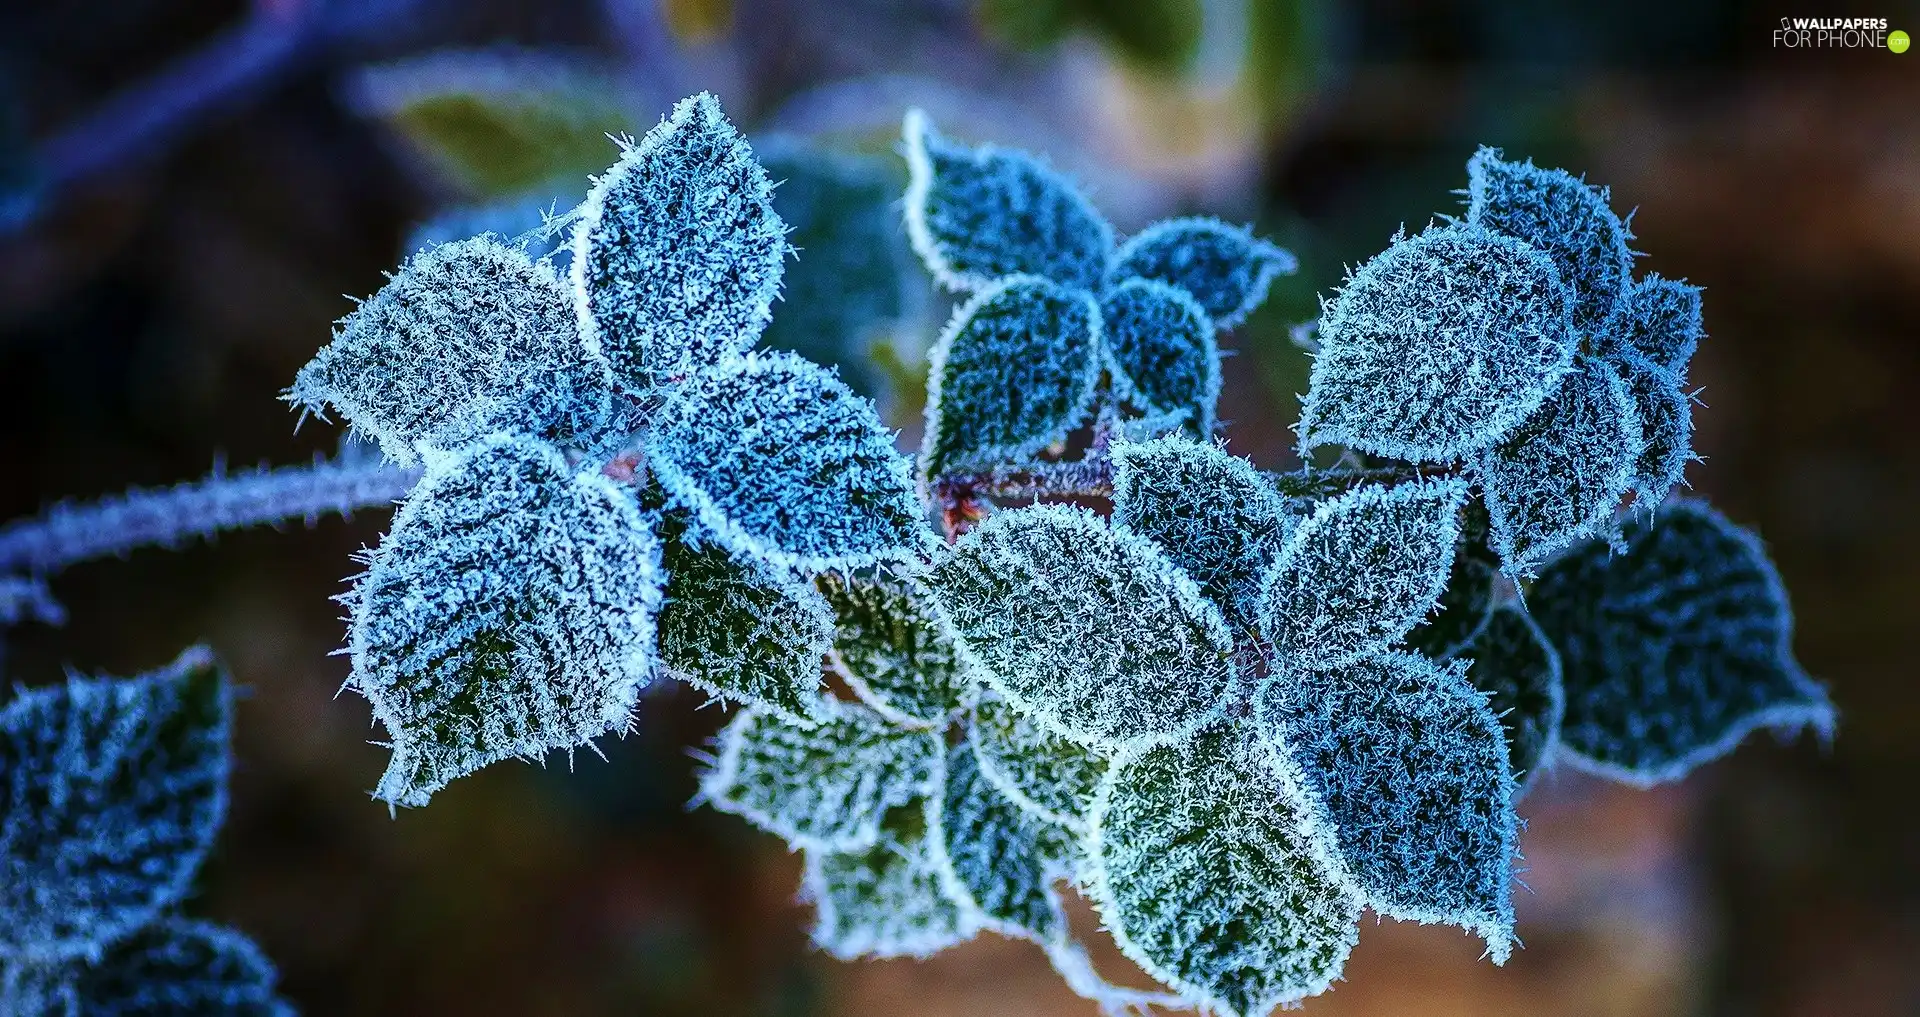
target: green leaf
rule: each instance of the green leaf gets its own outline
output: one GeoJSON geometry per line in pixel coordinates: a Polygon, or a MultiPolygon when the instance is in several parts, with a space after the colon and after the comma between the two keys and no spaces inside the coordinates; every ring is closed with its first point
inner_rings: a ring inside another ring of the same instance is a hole
{"type": "Polygon", "coordinates": [[[1115,395],[1141,403],[1144,409],[1164,413],[1185,412],[1193,433],[1210,438],[1216,426],[1215,412],[1221,386],[1220,361],[1212,320],[1188,292],[1168,283],[1132,278],[1107,291],[1101,301],[1103,347],[1111,362],[1115,395]]]}
{"type": "Polygon", "coordinates": [[[933,609],[919,600],[907,583],[885,576],[862,577],[823,573],[815,581],[835,615],[833,649],[846,679],[861,699],[894,722],[912,726],[944,727],[948,718],[960,708],[962,695],[971,684],[962,671],[952,640],[933,609]]]}
{"type": "Polygon", "coordinates": [[[1231,637],[1220,614],[1150,540],[1109,526],[1089,510],[1054,504],[997,513],[960,540],[950,555],[923,578],[966,655],[993,689],[1057,734],[1102,751],[1181,738],[1218,714],[1235,679],[1231,637]]]}
{"type": "Polygon", "coordinates": [[[890,811],[937,792],[945,745],[938,733],[901,730],[864,705],[823,698],[816,711],[822,720],[811,728],[793,725],[749,707],[720,731],[713,764],[700,777],[700,799],[721,811],[737,815],[799,848],[855,851],[873,847],[882,841],[882,823],[890,811]]]}
{"type": "Polygon", "coordinates": [[[1557,741],[1566,704],[1559,656],[1525,611],[1509,603],[1494,610],[1484,627],[1460,653],[1471,662],[1466,678],[1488,697],[1488,704],[1506,732],[1510,768],[1517,783],[1526,783],[1548,762],[1557,741]]]}
{"type": "MultiPolygon", "coordinates": [[[[881,837],[869,848],[843,851],[808,849],[801,896],[816,906],[817,918],[812,937],[815,945],[840,959],[907,957],[923,958],[974,936],[980,927],[980,915],[949,896],[933,828],[925,814],[936,806],[917,800],[889,811],[881,837]]],[[[936,774],[932,800],[937,801],[939,779],[936,774]]]]}
{"type": "Polygon", "coordinates": [[[1099,377],[1099,307],[1091,296],[1036,277],[1014,277],[985,290],[957,309],[932,352],[922,470],[931,478],[960,468],[978,468],[1022,460],[1064,438],[1087,418],[1099,377]]]}
{"type": "Polygon", "coordinates": [[[1102,783],[1092,816],[1093,892],[1103,918],[1127,956],[1156,978],[1226,1017],[1251,1017],[1325,991],[1339,975],[1358,936],[1359,907],[1340,883],[1329,856],[1328,835],[1303,793],[1298,772],[1242,726],[1222,723],[1185,741],[1123,756],[1102,783]]]}
{"type": "Polygon", "coordinates": [[[1053,733],[991,693],[981,695],[974,704],[968,738],[982,774],[1008,801],[1047,822],[1082,831],[1099,782],[1108,769],[1106,760],[1078,744],[1053,733]]]}
{"type": "Polygon", "coordinates": [[[1053,883],[1073,877],[1082,848],[1071,832],[1030,814],[1006,798],[983,775],[974,750],[963,744],[952,747],[947,758],[945,787],[938,811],[933,811],[938,858],[949,894],[984,916],[988,929],[1045,943],[1063,940],[1067,933],[1066,917],[1053,883]]]}
{"type": "Polygon", "coordinates": [[[1529,593],[1529,610],[1561,657],[1567,699],[1560,740],[1571,763],[1641,787],[1681,778],[1696,767],[1728,753],[1750,732],[1765,727],[1785,734],[1806,728],[1830,737],[1836,715],[1823,687],[1803,672],[1791,653],[1792,620],[1782,583],[1757,538],[1699,501],[1675,500],[1650,517],[1633,517],[1622,529],[1623,552],[1614,554],[1598,540],[1574,548],[1546,568],[1529,593]]]}

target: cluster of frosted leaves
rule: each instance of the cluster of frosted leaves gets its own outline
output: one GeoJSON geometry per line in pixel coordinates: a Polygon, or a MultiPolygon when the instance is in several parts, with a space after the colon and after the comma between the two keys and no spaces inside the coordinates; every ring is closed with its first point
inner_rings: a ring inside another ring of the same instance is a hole
{"type": "Polygon", "coordinates": [[[1520,427],[1480,455],[1474,464],[1491,518],[1492,543],[1511,574],[1530,574],[1555,554],[1583,538],[1608,532],[1617,506],[1630,489],[1646,443],[1628,386],[1613,368],[1601,360],[1583,358],[1553,396],[1520,427]]]}
{"type": "Polygon", "coordinates": [[[1173,989],[1225,1016],[1250,1017],[1324,991],[1339,974],[1358,936],[1359,905],[1342,883],[1314,804],[1304,791],[1298,770],[1240,724],[1221,723],[1205,728],[1185,740],[1123,755],[1100,786],[1091,818],[1092,890],[1107,924],[1126,955],[1173,989]]]}
{"type": "Polygon", "coordinates": [[[1495,607],[1495,587],[1501,564],[1499,557],[1490,546],[1490,520],[1483,501],[1475,496],[1463,505],[1459,532],[1450,574],[1433,613],[1407,634],[1405,640],[1408,647],[1435,659],[1444,659],[1456,653],[1479,633],[1495,607]]]}
{"type": "Polygon", "coordinates": [[[438,457],[400,511],[351,596],[351,686],[369,699],[392,739],[393,758],[374,795],[393,804],[420,805],[451,780],[503,758],[538,758],[550,749],[582,746],[603,733],[624,730],[639,692],[649,678],[662,584],[660,548],[651,523],[629,495],[596,473],[574,473],[560,453],[532,439],[496,434],[459,456],[438,457]]]}
{"type": "Polygon", "coordinates": [[[1558,739],[1566,702],[1559,655],[1523,608],[1515,604],[1504,604],[1492,611],[1485,624],[1459,654],[1471,662],[1466,678],[1488,698],[1488,704],[1506,732],[1509,763],[1516,783],[1525,784],[1548,763],[1558,739]]]}
{"type": "Polygon", "coordinates": [[[1675,779],[1733,749],[1750,731],[1766,727],[1786,734],[1806,727],[1828,736],[1836,718],[1824,688],[1802,670],[1791,654],[1791,615],[1779,577],[1756,537],[1698,501],[1674,500],[1653,516],[1638,515],[1624,524],[1619,554],[1597,541],[1576,547],[1545,568],[1528,595],[1529,610],[1561,658],[1566,710],[1560,737],[1564,757],[1578,765],[1642,786],[1675,779]]]}
{"type": "Polygon", "coordinates": [[[1170,436],[1145,442],[1117,444],[1112,448],[1114,519],[1158,544],[1235,626],[1249,627],[1255,618],[1266,571],[1286,538],[1290,517],[1283,499],[1247,460],[1231,455],[1216,445],[1170,436]]]}
{"type": "Polygon", "coordinates": [[[995,695],[982,694],[973,705],[968,739],[983,778],[1013,805],[1048,823],[1072,829],[1083,829],[1100,781],[1108,769],[1106,758],[1045,728],[995,695]]]}
{"type": "Polygon", "coordinates": [[[589,192],[574,233],[573,271],[576,309],[587,348],[606,357],[621,385],[638,392],[751,347],[767,326],[789,248],[785,225],[773,208],[773,186],[743,137],[729,124],[712,94],[702,93],[678,102],[670,116],[630,146],[589,192]]]}
{"type": "Polygon", "coordinates": [[[1422,621],[1436,605],[1451,572],[1467,485],[1457,480],[1431,480],[1394,486],[1367,485],[1320,503],[1312,515],[1292,528],[1264,579],[1258,617],[1266,638],[1292,667],[1322,670],[1340,668],[1388,649],[1422,621]]]}
{"type": "Polygon", "coordinates": [[[248,938],[216,925],[177,917],[161,918],[108,948],[99,959],[51,969],[22,969],[0,984],[0,1011],[16,1017],[288,1017],[295,1012],[275,993],[276,970],[248,938]]]}
{"type": "Polygon", "coordinates": [[[1256,706],[1261,730],[1295,761],[1334,831],[1344,873],[1367,905],[1389,917],[1462,926],[1484,938],[1495,962],[1505,962],[1512,945],[1511,863],[1516,841],[1513,783],[1505,735],[1485,696],[1464,678],[1465,662],[1439,666],[1415,654],[1385,653],[1327,671],[1281,670],[1262,688],[1256,706]]]}
{"type": "Polygon", "coordinates": [[[548,266],[532,261],[525,251],[487,234],[423,250],[404,263],[388,284],[340,322],[333,341],[299,372],[287,398],[315,413],[333,406],[356,428],[378,440],[386,457],[406,465],[418,462],[422,450],[459,448],[503,428],[536,435],[563,445],[591,447],[604,443],[617,424],[610,378],[603,363],[582,347],[567,288],[548,266]]]}
{"type": "Polygon", "coordinates": [[[1056,504],[999,512],[960,539],[952,552],[921,577],[969,662],[995,691],[1058,735],[1104,751],[1181,738],[1219,714],[1236,679],[1231,636],[1222,615],[1152,541],[1107,523],[1089,510],[1056,504]]]}
{"type": "Polygon", "coordinates": [[[908,583],[891,577],[823,573],[814,580],[832,613],[832,648],[841,672],[860,699],[897,724],[941,728],[959,708],[970,685],[952,641],[936,613],[908,583]]]}
{"type": "Polygon", "coordinates": [[[1181,287],[1149,279],[1130,279],[1111,288],[1101,300],[1102,338],[1109,357],[1115,393],[1149,410],[1165,413],[1185,411],[1197,434],[1208,437],[1214,429],[1214,413],[1221,386],[1220,358],[1212,321],[1200,304],[1181,287]]]}
{"type": "Polygon", "coordinates": [[[1076,833],[1028,812],[1010,800],[984,774],[974,750],[963,744],[949,749],[943,791],[937,806],[928,809],[947,892],[983,917],[987,926],[1004,934],[1027,937],[1043,943],[1063,941],[1069,931],[1054,882],[1075,876],[1082,849],[1076,833]]]}
{"type": "Polygon", "coordinates": [[[1635,468],[1636,504],[1657,507],[1674,487],[1683,484],[1685,465],[1697,458],[1692,449],[1691,395],[1686,388],[1687,366],[1702,337],[1700,288],[1650,275],[1627,286],[1611,324],[1601,353],[1619,371],[1632,395],[1647,444],[1635,468]]]}
{"type": "Polygon", "coordinates": [[[742,712],[720,732],[713,765],[700,777],[700,799],[722,811],[734,814],[800,848],[848,851],[868,849],[883,842],[883,823],[892,811],[936,793],[946,746],[939,733],[899,728],[865,705],[823,698],[814,711],[817,723],[802,728],[752,707],[742,712]]]}
{"type": "Polygon", "coordinates": [[[857,395],[833,373],[792,353],[752,353],[729,359],[678,386],[653,419],[644,441],[651,468],[673,504],[692,513],[706,531],[731,550],[792,568],[856,567],[907,554],[931,541],[915,492],[910,463],[895,450],[891,432],[880,422],[871,402],[857,395]]]}
{"type": "Polygon", "coordinates": [[[763,709],[786,721],[804,725],[814,721],[822,690],[821,662],[833,639],[834,615],[825,600],[808,582],[757,559],[731,554],[725,547],[702,539],[697,529],[671,516],[662,527],[665,595],[657,620],[659,663],[666,673],[723,699],[763,709]]]}
{"type": "MultiPolygon", "coordinates": [[[[807,848],[801,896],[816,906],[816,922],[812,937],[814,944],[839,959],[906,957],[924,958],[974,936],[982,925],[977,911],[964,905],[949,892],[950,874],[934,823],[929,822],[928,813],[941,807],[936,796],[896,806],[883,817],[878,838],[869,846],[843,849],[807,848]]],[[[934,793],[942,782],[934,780],[934,793]]]]}
{"type": "Polygon", "coordinates": [[[1177,218],[1155,223],[1126,241],[1115,253],[1109,273],[1110,285],[1134,278],[1161,281],[1183,289],[1193,297],[1218,328],[1235,328],[1263,301],[1274,278],[1296,272],[1299,264],[1291,253],[1253,235],[1250,230],[1207,218],[1177,218]]]}
{"type": "Polygon", "coordinates": [[[1571,292],[1572,323],[1583,332],[1594,333],[1607,323],[1630,276],[1633,253],[1628,243],[1633,234],[1610,206],[1608,189],[1592,186],[1564,171],[1502,160],[1496,149],[1482,147],[1468,162],[1468,222],[1521,240],[1549,255],[1571,292]]]}

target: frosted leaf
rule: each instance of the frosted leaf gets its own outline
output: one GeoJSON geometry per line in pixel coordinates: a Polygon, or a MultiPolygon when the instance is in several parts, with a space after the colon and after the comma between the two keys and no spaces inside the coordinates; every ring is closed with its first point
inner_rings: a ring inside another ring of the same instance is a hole
{"type": "Polygon", "coordinates": [[[1533,617],[1561,656],[1567,705],[1560,740],[1572,763],[1643,787],[1681,778],[1696,767],[1728,753],[1751,731],[1766,727],[1786,734],[1806,727],[1829,736],[1836,718],[1824,688],[1804,673],[1791,654],[1791,615],[1780,579],[1756,537],[1697,500],[1675,500],[1650,517],[1635,516],[1623,528],[1624,553],[1614,554],[1600,541],[1577,546],[1545,569],[1528,596],[1533,617]]]}
{"type": "Polygon", "coordinates": [[[1488,704],[1505,730],[1510,766],[1516,782],[1524,784],[1549,762],[1550,753],[1558,739],[1565,703],[1559,656],[1525,611],[1510,603],[1494,610],[1483,628],[1468,646],[1461,650],[1461,656],[1472,661],[1466,675],[1470,682],[1488,697],[1488,704]]]}
{"type": "Polygon", "coordinates": [[[670,116],[629,147],[588,193],[574,236],[573,275],[576,308],[587,349],[604,355],[622,385],[637,392],[696,368],[711,366],[753,345],[767,326],[789,248],[785,225],[773,209],[773,187],[746,142],[725,118],[716,97],[704,92],[678,102],[670,116]]]}
{"type": "Polygon", "coordinates": [[[1251,1017],[1325,991],[1339,975],[1358,936],[1359,906],[1341,885],[1328,855],[1327,834],[1302,791],[1298,771],[1239,725],[1220,724],[1176,745],[1157,747],[1119,759],[1101,786],[1092,817],[1093,893],[1102,916],[1126,955],[1154,977],[1226,1017],[1251,1017]]]}
{"type": "Polygon", "coordinates": [[[1063,438],[1087,417],[1099,378],[1100,309],[1092,297],[1035,277],[1019,277],[985,290],[957,309],[931,353],[923,470],[931,478],[960,467],[979,467],[1024,459],[1063,438]]]}
{"type": "Polygon", "coordinates": [[[1704,335],[1700,288],[1651,274],[1629,285],[1613,319],[1608,323],[1607,338],[1612,355],[1637,354],[1670,373],[1681,375],[1704,335]]]}
{"type": "Polygon", "coordinates": [[[295,1011],[275,994],[277,975],[272,964],[246,936],[210,923],[169,916],[114,944],[97,964],[74,970],[72,989],[81,1013],[89,1017],[292,1017],[295,1011]]]}
{"type": "Polygon", "coordinates": [[[1200,305],[1185,291],[1168,283],[1132,278],[1109,290],[1101,299],[1102,339],[1113,368],[1115,394],[1161,412],[1187,411],[1189,424],[1200,436],[1210,436],[1215,426],[1215,411],[1221,386],[1220,359],[1212,323],[1200,305]]]}
{"type": "Polygon", "coordinates": [[[575,475],[559,452],[530,439],[494,435],[460,456],[437,457],[399,512],[350,597],[351,686],[371,701],[374,715],[389,732],[394,754],[374,796],[397,805],[422,805],[449,781],[506,758],[538,758],[551,749],[581,747],[604,733],[625,731],[639,691],[649,679],[661,593],[660,548],[651,523],[628,494],[594,471],[575,475]]]}
{"type": "Polygon", "coordinates": [[[865,705],[823,698],[816,710],[821,722],[807,729],[789,724],[752,707],[740,713],[719,735],[715,764],[700,777],[700,798],[721,811],[741,816],[757,827],[785,839],[795,848],[857,850],[879,844],[887,812],[935,792],[946,745],[938,733],[898,729],[865,705]]]}
{"type": "Polygon", "coordinates": [[[1390,487],[1368,485],[1320,503],[1313,515],[1293,528],[1264,579],[1259,617],[1263,633],[1294,667],[1320,670],[1345,667],[1402,639],[1436,604],[1450,575],[1459,529],[1459,515],[1468,492],[1464,482],[1432,479],[1390,487]]]}
{"type": "Polygon", "coordinates": [[[333,406],[357,429],[377,439],[386,458],[408,466],[418,462],[420,448],[456,448],[502,429],[542,436],[562,445],[599,446],[616,426],[611,379],[604,364],[583,347],[564,285],[547,266],[531,261],[525,251],[485,235],[420,251],[401,266],[389,283],[338,323],[333,340],[300,370],[286,398],[317,414],[333,406]]]}
{"type": "Polygon", "coordinates": [[[1370,453],[1415,461],[1448,462],[1487,446],[1512,430],[1547,398],[1571,364],[1577,342],[1568,314],[1570,295],[1549,257],[1519,241],[1473,226],[1453,225],[1399,240],[1355,271],[1335,298],[1324,305],[1318,334],[1322,351],[1315,357],[1298,431],[1304,448],[1335,442],[1370,453]]]}
{"type": "Polygon", "coordinates": [[[950,555],[923,578],[966,655],[993,689],[1057,734],[1102,751],[1180,738],[1218,714],[1235,679],[1231,636],[1219,612],[1152,542],[1122,530],[1114,530],[1088,509],[1058,505],[1040,505],[996,514],[961,538],[950,555]]]}
{"type": "Polygon", "coordinates": [[[790,353],[750,353],[703,373],[679,388],[655,417],[645,440],[651,468],[674,504],[693,513],[703,528],[734,553],[759,557],[780,566],[804,570],[857,567],[883,559],[900,559],[925,548],[933,539],[915,494],[910,461],[899,453],[869,400],[859,397],[831,372],[790,353]]]}
{"type": "Polygon", "coordinates": [[[1192,295],[1220,329],[1233,328],[1264,301],[1273,278],[1297,272],[1298,261],[1291,253],[1253,235],[1250,230],[1208,218],[1181,218],[1158,221],[1127,241],[1116,251],[1107,279],[1111,286],[1132,278],[1156,280],[1175,285],[1192,295]]]}
{"type": "Polygon", "coordinates": [[[1572,293],[1570,309],[1575,328],[1593,333],[1606,324],[1630,278],[1632,254],[1627,242],[1633,234],[1609,206],[1609,192],[1561,170],[1536,168],[1530,160],[1523,163],[1503,161],[1496,149],[1483,147],[1468,161],[1468,223],[1514,236],[1550,256],[1572,293]]]}
{"type": "Polygon", "coordinates": [[[1465,661],[1438,666],[1417,655],[1393,652],[1369,658],[1331,672],[1279,672],[1261,689],[1255,709],[1262,729],[1280,752],[1289,753],[1334,831],[1346,875],[1368,906],[1388,917],[1461,926],[1484,938],[1495,963],[1505,963],[1512,945],[1511,863],[1516,847],[1515,791],[1504,733],[1484,695],[1465,680],[1465,661]]]}
{"type": "MultiPolygon", "coordinates": [[[[548,261],[559,278],[564,278],[571,260],[570,227],[562,210],[574,204],[575,198],[536,192],[488,203],[447,208],[412,229],[405,242],[407,250],[420,250],[491,234],[509,246],[521,249],[535,262],[548,261]]],[[[577,336],[577,321],[572,321],[571,290],[562,285],[570,324],[577,336]]]]}
{"type": "Polygon", "coordinates": [[[815,579],[834,615],[833,648],[847,680],[861,699],[895,722],[915,726],[944,727],[948,717],[956,711],[971,681],[964,675],[950,636],[931,607],[921,602],[906,583],[887,577],[844,577],[826,572],[815,579]]]}
{"type": "Polygon", "coordinates": [[[980,928],[980,915],[951,898],[926,812],[933,807],[928,800],[904,805],[889,811],[882,836],[870,847],[838,851],[808,848],[800,897],[815,904],[817,916],[811,939],[817,947],[842,960],[901,957],[924,958],[974,936],[980,928]]]}
{"type": "Polygon", "coordinates": [[[1433,613],[1407,634],[1405,640],[1408,647],[1437,660],[1452,656],[1482,629],[1494,607],[1494,589],[1501,559],[1489,548],[1490,521],[1483,501],[1476,497],[1464,502],[1451,572],[1433,613]]]}
{"type": "Polygon", "coordinates": [[[1107,770],[1107,760],[1085,748],[1053,733],[996,696],[985,693],[974,704],[968,739],[981,773],[1008,801],[1049,823],[1075,829],[1083,829],[1097,786],[1107,770]]]}
{"type": "Polygon", "coordinates": [[[127,680],[69,678],[64,686],[20,690],[0,713],[0,959],[45,963],[91,955],[103,944],[128,935],[183,898],[225,815],[233,697],[225,673],[206,649],[195,647],[164,668],[127,680]]]}
{"type": "Polygon", "coordinates": [[[1257,611],[1262,579],[1285,538],[1289,515],[1280,496],[1249,462],[1217,446],[1172,436],[1144,442],[1116,444],[1112,449],[1114,519],[1158,544],[1235,626],[1251,626],[1257,611]]]}
{"type": "Polygon", "coordinates": [[[668,577],[658,623],[658,655],[665,672],[713,695],[766,710],[794,723],[811,723],[822,692],[822,662],[832,643],[833,614],[821,596],[809,583],[752,558],[732,555],[723,547],[701,540],[698,532],[677,524],[663,529],[666,539],[662,565],[668,577]]]}
{"type": "Polygon", "coordinates": [[[938,810],[931,810],[935,828],[935,847],[948,894],[984,916],[988,928],[1006,935],[1020,936],[1044,943],[1062,940],[1068,931],[1065,915],[1053,883],[1073,877],[1081,849],[1072,833],[1029,813],[1003,796],[983,775],[974,751],[964,744],[949,749],[944,790],[938,810]]]}
{"type": "Polygon", "coordinates": [[[912,245],[939,283],[953,290],[977,292],[1012,274],[1043,276],[1066,286],[1089,290],[1099,288],[1114,241],[1113,229],[1069,180],[1026,153],[987,146],[969,148],[938,135],[920,110],[908,110],[903,129],[910,179],[905,199],[905,223],[912,245]]]}
{"type": "Polygon", "coordinates": [[[1683,485],[1686,465],[1697,458],[1692,447],[1692,399],[1682,389],[1677,378],[1639,355],[1628,353],[1612,360],[1629,392],[1647,444],[1635,464],[1632,484],[1636,494],[1636,506],[1657,507],[1674,487],[1683,485]]]}
{"type": "Polygon", "coordinates": [[[1585,360],[1554,396],[1516,431],[1478,457],[1477,469],[1491,520],[1492,543],[1510,574],[1529,574],[1558,552],[1581,538],[1602,534],[1610,528],[1616,507],[1629,489],[1646,443],[1628,386],[1613,369],[1599,361],[1585,360]]]}

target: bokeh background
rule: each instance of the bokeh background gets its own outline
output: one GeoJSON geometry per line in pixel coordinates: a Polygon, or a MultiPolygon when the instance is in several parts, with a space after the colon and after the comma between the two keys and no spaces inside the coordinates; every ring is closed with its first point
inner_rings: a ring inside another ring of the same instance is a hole
{"type": "MultiPolygon", "coordinates": [[[[1832,747],[1758,739],[1679,785],[1641,794],[1561,772],[1524,801],[1523,951],[1498,969],[1458,930],[1369,922],[1344,982],[1305,1015],[1920,1015],[1920,488],[1920,52],[1774,49],[1780,16],[1875,16],[1920,31],[1916,7],[1877,0],[1874,10],[1710,0],[1419,0],[1140,0],[75,0],[0,6],[0,520],[58,501],[193,478],[212,464],[295,463],[337,446],[335,430],[295,422],[277,395],[357,296],[377,290],[423,221],[510,194],[581,194],[585,173],[615,156],[598,131],[646,128],[680,95],[710,87],[753,137],[886,152],[906,104],[925,104],[953,134],[1035,147],[1089,184],[1123,230],[1181,211],[1251,222],[1300,253],[1304,268],[1231,340],[1224,414],[1235,451],[1282,468],[1307,362],[1286,336],[1350,265],[1458,204],[1466,157],[1482,142],[1610,184],[1654,270],[1707,287],[1694,487],[1771,545],[1798,611],[1797,654],[1830,687],[1843,719],[1832,747]],[[532,114],[500,120],[487,98],[530,88],[532,114]]],[[[732,818],[689,809],[694,756],[724,718],[685,689],[660,688],[642,703],[636,733],[573,761],[491,767],[395,819],[365,795],[385,762],[364,703],[347,694],[338,605],[352,551],[378,541],[383,511],[74,567],[51,583],[70,620],[6,632],[5,680],[36,685],[74,669],[129,675],[205,639],[244,682],[232,816],[191,908],[251,932],[282,968],[284,992],[311,1015],[1090,1015],[1029,946],[988,936],[932,960],[841,964],[808,951],[796,856],[732,818]]],[[[903,426],[913,426],[913,396],[892,391],[943,316],[937,303],[900,321],[874,385],[903,426]]]]}

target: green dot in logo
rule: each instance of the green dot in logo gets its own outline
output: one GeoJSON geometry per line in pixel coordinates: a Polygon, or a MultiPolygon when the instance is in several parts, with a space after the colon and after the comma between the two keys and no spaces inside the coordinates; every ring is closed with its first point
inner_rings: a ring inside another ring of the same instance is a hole
{"type": "Polygon", "coordinates": [[[1907,32],[1900,30],[1894,30],[1888,35],[1887,46],[1892,53],[1898,54],[1906,52],[1910,45],[1910,38],[1907,32]]]}

